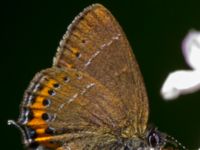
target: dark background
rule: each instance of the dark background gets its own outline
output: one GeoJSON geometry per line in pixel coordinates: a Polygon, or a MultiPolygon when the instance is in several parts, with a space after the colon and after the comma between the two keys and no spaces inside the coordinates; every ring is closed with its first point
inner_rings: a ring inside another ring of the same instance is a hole
{"type": "Polygon", "coordinates": [[[23,146],[21,145],[20,132],[16,129],[7,125],[7,119],[17,119],[19,111],[19,105],[22,99],[23,93],[35,73],[43,69],[51,66],[53,57],[59,42],[67,27],[78,13],[85,7],[96,2],[101,3],[109,9],[117,19],[123,28],[132,46],[143,74],[150,101],[150,121],[157,125],[160,130],[167,132],[175,137],[190,149],[195,149],[200,146],[200,92],[193,94],[181,97],[177,100],[172,102],[164,102],[159,93],[160,88],[165,78],[169,72],[178,69],[189,69],[183,58],[181,51],[181,41],[190,29],[200,30],[200,2],[192,0],[188,1],[179,0],[167,1],[153,1],[126,0],[120,1],[114,0],[106,1],[80,1],[76,0],[70,1],[66,0],[48,1],[19,1],[8,1],[1,4],[1,39],[1,57],[0,61],[1,73],[1,83],[0,116],[1,148],[12,150],[21,150],[23,146]]]}

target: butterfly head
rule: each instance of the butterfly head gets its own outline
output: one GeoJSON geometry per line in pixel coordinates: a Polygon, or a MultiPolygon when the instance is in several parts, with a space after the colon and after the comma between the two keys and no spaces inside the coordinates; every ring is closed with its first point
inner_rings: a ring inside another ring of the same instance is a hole
{"type": "Polygon", "coordinates": [[[146,140],[148,144],[148,146],[157,150],[157,149],[162,150],[186,150],[185,146],[184,146],[174,138],[172,136],[168,135],[165,133],[158,131],[157,128],[153,128],[149,129],[146,136],[146,140]]]}

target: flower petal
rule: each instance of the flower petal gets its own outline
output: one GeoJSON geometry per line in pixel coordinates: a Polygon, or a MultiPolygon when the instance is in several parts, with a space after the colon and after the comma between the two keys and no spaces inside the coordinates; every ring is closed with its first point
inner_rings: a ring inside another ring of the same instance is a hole
{"type": "Polygon", "coordinates": [[[185,58],[185,59],[188,64],[192,69],[196,69],[200,70],[200,32],[196,31],[192,30],[194,31],[190,31],[183,41],[182,46],[183,54],[185,58]]]}
{"type": "Polygon", "coordinates": [[[161,94],[164,99],[168,100],[177,98],[179,95],[183,94],[187,94],[192,93],[200,89],[200,71],[190,71],[182,70],[180,71],[176,71],[169,74],[161,89],[161,94]]]}

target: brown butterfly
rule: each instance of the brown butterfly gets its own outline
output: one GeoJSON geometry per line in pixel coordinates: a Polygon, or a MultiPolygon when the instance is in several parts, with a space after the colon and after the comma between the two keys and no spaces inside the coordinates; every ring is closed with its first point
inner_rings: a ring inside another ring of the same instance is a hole
{"type": "Polygon", "coordinates": [[[21,113],[17,123],[9,119],[8,123],[13,124],[19,128],[23,135],[23,141],[27,149],[36,150],[36,149],[45,150],[142,150],[149,150],[153,148],[157,150],[175,150],[186,149],[179,142],[166,134],[160,132],[155,128],[147,127],[149,109],[147,96],[142,77],[135,57],[124,33],[118,23],[109,11],[103,6],[99,4],[95,4],[88,7],[74,19],[60,43],[52,67],[44,70],[36,74],[25,92],[23,101],[21,105],[21,113]]]}

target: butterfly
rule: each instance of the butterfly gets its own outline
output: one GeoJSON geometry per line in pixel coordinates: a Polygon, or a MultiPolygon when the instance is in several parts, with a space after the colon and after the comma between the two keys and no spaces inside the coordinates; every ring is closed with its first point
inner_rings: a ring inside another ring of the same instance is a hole
{"type": "Polygon", "coordinates": [[[100,4],[93,4],[82,11],[74,20],[63,37],[57,50],[52,67],[41,71],[35,75],[25,92],[23,100],[20,107],[21,111],[18,121],[9,120],[8,123],[14,125],[19,128],[23,136],[23,142],[26,149],[33,150],[115,150],[148,150],[152,149],[161,150],[175,150],[186,149],[179,142],[170,136],[157,130],[157,128],[148,126],[148,120],[149,108],[147,95],[140,70],[135,57],[122,29],[111,13],[105,7],[100,4]]]}

